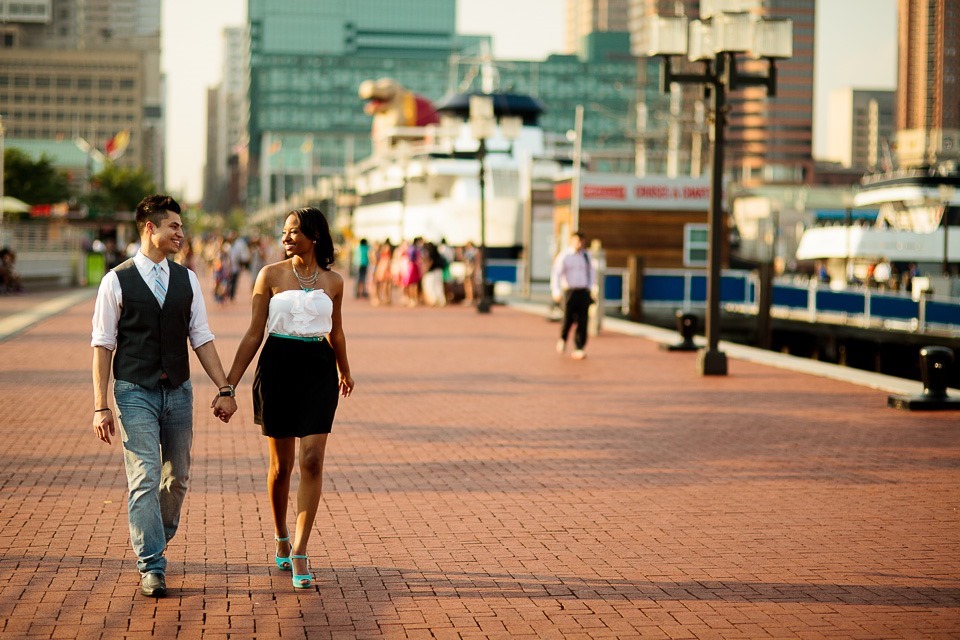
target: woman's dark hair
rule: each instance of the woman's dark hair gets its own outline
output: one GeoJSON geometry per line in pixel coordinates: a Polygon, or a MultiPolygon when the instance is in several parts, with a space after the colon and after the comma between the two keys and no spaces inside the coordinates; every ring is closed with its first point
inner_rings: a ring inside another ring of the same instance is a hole
{"type": "Polygon", "coordinates": [[[335,260],[334,246],[328,223],[323,213],[317,208],[310,207],[293,210],[289,214],[297,217],[301,233],[315,242],[315,255],[319,266],[325,270],[330,270],[335,260]]]}

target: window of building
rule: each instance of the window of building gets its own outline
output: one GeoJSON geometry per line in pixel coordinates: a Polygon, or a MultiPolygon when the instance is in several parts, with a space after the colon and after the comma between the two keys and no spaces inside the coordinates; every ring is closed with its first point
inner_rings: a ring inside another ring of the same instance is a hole
{"type": "Polygon", "coordinates": [[[709,225],[702,223],[686,223],[684,227],[683,254],[683,263],[685,267],[705,267],[708,263],[708,243],[709,225]]]}
{"type": "Polygon", "coordinates": [[[92,79],[89,77],[78,77],[77,80],[77,89],[88,89],[92,88],[92,79]]]}

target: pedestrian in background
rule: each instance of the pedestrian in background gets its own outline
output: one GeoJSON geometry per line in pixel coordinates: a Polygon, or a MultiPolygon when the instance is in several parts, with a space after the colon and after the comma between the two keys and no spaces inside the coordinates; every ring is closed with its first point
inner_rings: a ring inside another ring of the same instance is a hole
{"type": "Polygon", "coordinates": [[[357,276],[355,292],[355,298],[369,298],[367,280],[370,263],[370,248],[366,238],[362,238],[359,242],[357,250],[357,276]]]}
{"type": "Polygon", "coordinates": [[[228,241],[223,241],[219,243],[219,248],[213,262],[214,288],[214,296],[215,300],[219,305],[223,305],[230,297],[231,287],[234,282],[234,266],[231,254],[232,245],[228,241]]]}
{"type": "Polygon", "coordinates": [[[184,238],[178,202],[167,195],[151,195],[140,201],[136,211],[136,223],[140,236],[140,251],[105,275],[99,287],[92,324],[93,372],[95,404],[93,426],[98,438],[109,445],[118,425],[121,431],[128,488],[128,516],[131,539],[141,577],[140,593],[149,597],[165,597],[166,546],[178,530],[181,509],[188,485],[192,439],[193,399],[187,347],[188,339],[206,373],[221,391],[211,404],[215,414],[226,423],[237,409],[233,389],[228,383],[208,325],[204,300],[196,274],[168,258],[179,251],[184,238]],[[108,382],[113,371],[117,422],[109,403],[108,382]]]}
{"type": "Polygon", "coordinates": [[[375,297],[373,301],[376,304],[390,305],[392,302],[393,283],[392,262],[394,250],[389,240],[384,240],[380,245],[377,252],[376,263],[374,274],[375,297]]]}
{"type": "Polygon", "coordinates": [[[480,298],[481,294],[478,281],[480,272],[479,265],[480,256],[479,251],[475,246],[472,241],[468,241],[462,249],[461,254],[461,258],[464,265],[464,301],[469,304],[473,302],[475,298],[480,298]]]}
{"type": "Polygon", "coordinates": [[[5,293],[22,293],[23,289],[21,277],[16,267],[16,253],[8,247],[4,247],[0,252],[0,289],[5,293]]]}
{"type": "Polygon", "coordinates": [[[230,277],[228,284],[228,295],[231,302],[235,300],[236,293],[239,280],[241,273],[249,268],[251,258],[251,254],[246,239],[235,232],[229,233],[229,255],[231,268],[230,277]]]}
{"type": "Polygon", "coordinates": [[[427,306],[436,306],[441,307],[446,305],[446,297],[444,288],[443,273],[447,265],[444,258],[433,243],[428,242],[423,245],[422,256],[422,295],[424,302],[427,306]]]}
{"type": "Polygon", "coordinates": [[[311,588],[307,548],[321,497],[324,452],[340,396],[348,397],[354,388],[346,351],[346,342],[341,320],[341,306],[344,294],[344,279],[333,270],[334,248],[326,217],[316,208],[303,208],[290,213],[283,226],[282,241],[288,259],[263,267],[254,286],[251,322],[239,346],[228,377],[232,385],[238,384],[267,334],[257,366],[253,386],[254,421],[268,440],[270,459],[267,483],[274,524],[276,548],[274,561],[280,570],[292,570],[295,589],[311,588]],[[297,438],[300,442],[299,462],[300,480],[297,492],[296,537],[291,541],[286,518],[297,438]]]}
{"type": "Polygon", "coordinates": [[[570,237],[568,247],[555,258],[551,273],[551,292],[554,300],[563,305],[563,318],[560,337],[555,349],[562,355],[565,351],[570,329],[576,323],[573,358],[578,360],[586,357],[585,351],[589,308],[593,302],[591,291],[595,283],[596,274],[591,264],[590,256],[584,249],[584,235],[575,231],[570,237]]]}

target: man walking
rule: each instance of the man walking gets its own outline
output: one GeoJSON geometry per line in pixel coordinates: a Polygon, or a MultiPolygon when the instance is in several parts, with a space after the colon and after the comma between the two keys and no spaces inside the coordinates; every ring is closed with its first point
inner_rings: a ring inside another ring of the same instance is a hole
{"type": "Polygon", "coordinates": [[[97,437],[109,445],[119,424],[128,486],[128,515],[131,540],[141,578],[140,592],[147,597],[165,597],[165,547],[177,531],[181,508],[187,490],[192,440],[193,401],[187,346],[188,339],[207,374],[221,390],[212,405],[215,414],[226,423],[237,409],[233,389],[227,381],[209,326],[197,275],[167,258],[178,252],[184,240],[179,204],[167,195],[150,195],[137,205],[136,222],[141,241],[138,253],[107,273],[100,284],[92,323],[93,373],[95,405],[93,424],[97,437]],[[110,409],[108,386],[112,364],[117,415],[110,409]]]}
{"type": "Polygon", "coordinates": [[[595,283],[595,273],[588,254],[583,248],[584,235],[575,231],[570,237],[568,247],[557,256],[554,262],[551,274],[551,290],[554,301],[562,304],[564,312],[560,338],[557,343],[557,352],[561,354],[565,352],[568,335],[572,326],[575,322],[577,327],[575,332],[573,358],[580,360],[586,357],[584,350],[587,339],[588,314],[592,299],[591,290],[595,283]]]}

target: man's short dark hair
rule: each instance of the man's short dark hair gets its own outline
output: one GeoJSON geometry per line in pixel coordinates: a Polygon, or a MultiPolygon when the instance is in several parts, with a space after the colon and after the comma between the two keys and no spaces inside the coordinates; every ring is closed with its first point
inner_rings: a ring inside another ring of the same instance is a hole
{"type": "Polygon", "coordinates": [[[170,195],[154,194],[143,198],[137,206],[136,215],[136,223],[138,234],[142,234],[148,221],[159,227],[161,222],[168,217],[168,211],[181,214],[181,207],[170,195]]]}

